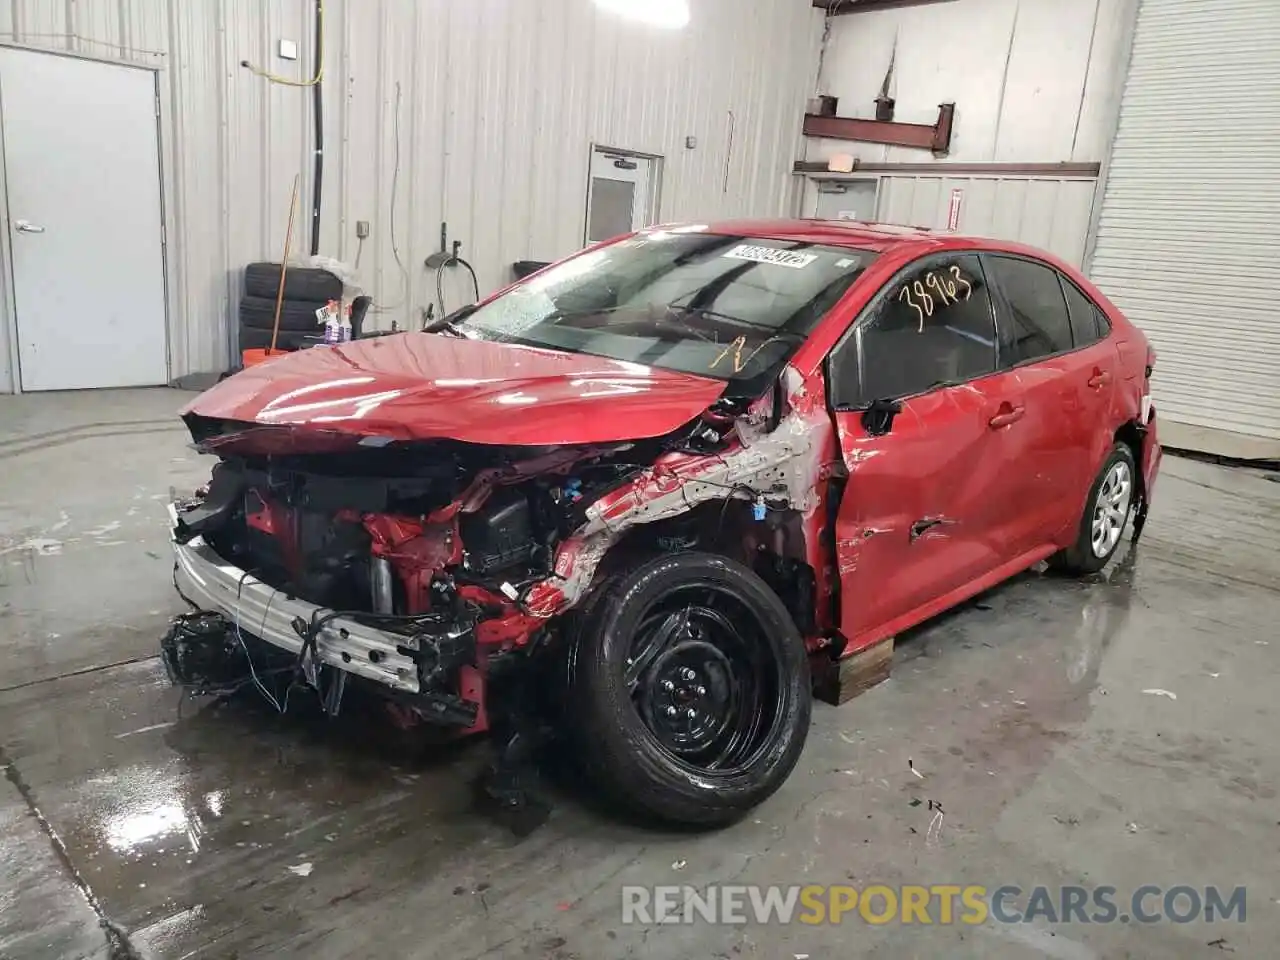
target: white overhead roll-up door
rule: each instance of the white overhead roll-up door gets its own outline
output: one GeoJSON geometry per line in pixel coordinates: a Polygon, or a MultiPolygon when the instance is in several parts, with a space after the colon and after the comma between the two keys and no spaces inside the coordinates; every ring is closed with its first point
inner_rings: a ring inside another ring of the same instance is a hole
{"type": "Polygon", "coordinates": [[[1280,0],[1142,0],[1090,269],[1091,278],[1152,340],[1158,353],[1153,395],[1168,442],[1226,455],[1280,457],[1280,0]]]}

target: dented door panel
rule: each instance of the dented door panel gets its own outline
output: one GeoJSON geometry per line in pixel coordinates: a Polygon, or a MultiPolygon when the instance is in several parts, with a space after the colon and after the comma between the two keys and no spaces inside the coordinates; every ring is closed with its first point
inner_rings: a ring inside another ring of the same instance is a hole
{"type": "Polygon", "coordinates": [[[905,400],[887,436],[869,436],[857,411],[834,414],[848,480],[838,514],[836,551],[842,591],[841,629],[855,649],[877,640],[881,629],[935,598],[977,578],[1009,559],[1008,527],[1003,506],[1017,472],[1010,470],[1013,451],[1006,433],[990,427],[990,421],[1008,400],[1008,376],[998,375],[905,400]]]}

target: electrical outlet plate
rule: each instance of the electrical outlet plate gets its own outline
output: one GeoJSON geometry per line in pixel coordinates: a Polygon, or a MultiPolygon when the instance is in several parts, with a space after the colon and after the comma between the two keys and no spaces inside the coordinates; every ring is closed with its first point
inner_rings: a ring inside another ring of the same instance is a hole
{"type": "Polygon", "coordinates": [[[285,39],[280,39],[278,47],[278,53],[280,58],[287,60],[298,60],[298,49],[296,41],[285,39]]]}
{"type": "Polygon", "coordinates": [[[370,234],[370,222],[366,220],[356,221],[356,235],[358,239],[366,239],[370,234]]]}

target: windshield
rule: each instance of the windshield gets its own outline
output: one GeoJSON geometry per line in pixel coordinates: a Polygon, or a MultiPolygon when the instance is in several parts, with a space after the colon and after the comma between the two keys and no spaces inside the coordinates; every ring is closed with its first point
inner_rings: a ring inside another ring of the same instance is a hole
{"type": "Polygon", "coordinates": [[[594,355],[726,380],[733,395],[759,394],[828,310],[842,297],[876,255],[868,251],[798,242],[690,232],[686,230],[646,233],[571,259],[514,288],[457,322],[453,330],[465,336],[594,355]]]}

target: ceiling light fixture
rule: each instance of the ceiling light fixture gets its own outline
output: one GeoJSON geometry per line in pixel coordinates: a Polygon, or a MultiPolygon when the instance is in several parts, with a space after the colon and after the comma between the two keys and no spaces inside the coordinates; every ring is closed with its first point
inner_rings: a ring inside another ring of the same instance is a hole
{"type": "Polygon", "coordinates": [[[688,0],[594,0],[595,4],[602,9],[622,17],[666,29],[681,29],[689,23],[690,15],[688,0]]]}

